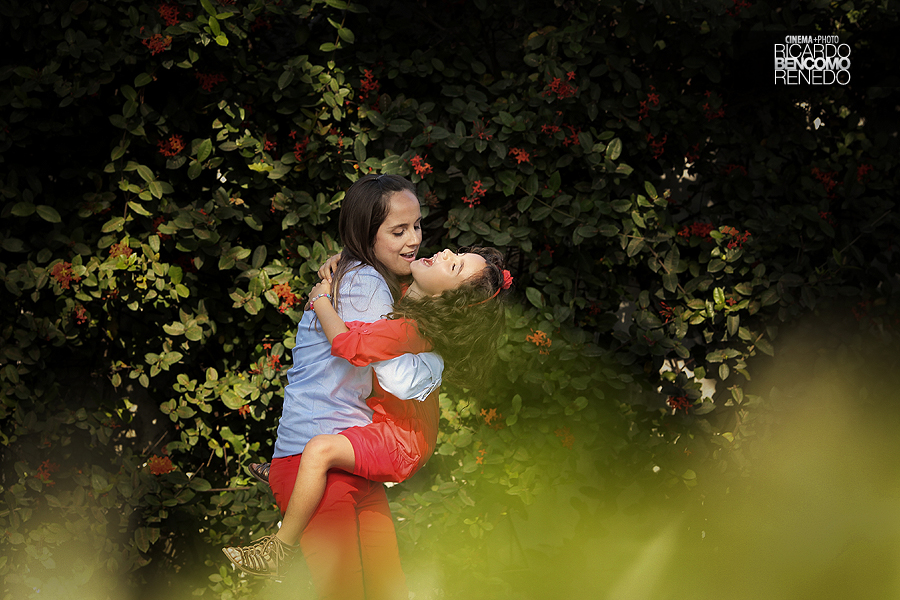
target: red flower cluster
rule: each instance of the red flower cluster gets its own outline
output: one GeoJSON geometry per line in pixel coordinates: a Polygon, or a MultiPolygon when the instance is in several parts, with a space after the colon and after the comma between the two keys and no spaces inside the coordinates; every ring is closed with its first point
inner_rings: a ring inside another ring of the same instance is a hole
{"type": "Polygon", "coordinates": [[[374,76],[373,72],[369,69],[365,69],[363,78],[361,79],[361,83],[359,99],[364,101],[371,93],[377,93],[380,88],[380,83],[374,76]]]}
{"type": "Polygon", "coordinates": [[[35,475],[36,478],[40,480],[46,485],[55,485],[55,482],[50,479],[51,474],[59,470],[59,465],[55,463],[52,463],[49,459],[42,462],[35,475]]]}
{"type": "Polygon", "coordinates": [[[148,466],[152,475],[163,475],[171,472],[175,470],[175,468],[171,460],[168,456],[161,456],[153,455],[148,462],[148,466]]]}
{"type": "Polygon", "coordinates": [[[461,199],[471,208],[479,204],[486,193],[486,189],[483,189],[481,180],[475,180],[472,185],[472,190],[470,196],[465,196],[461,199]]]}
{"type": "Polygon", "coordinates": [[[417,155],[412,158],[410,162],[417,175],[422,176],[426,174],[432,173],[432,168],[430,164],[426,162],[424,158],[417,154],[417,155]]]}
{"type": "Polygon", "coordinates": [[[835,179],[837,172],[831,171],[830,172],[822,171],[815,167],[813,167],[811,173],[816,179],[822,183],[828,196],[832,197],[834,188],[839,184],[835,179]]]}
{"type": "Polygon", "coordinates": [[[169,157],[175,156],[183,150],[185,146],[182,136],[177,134],[172,134],[168,140],[161,140],[157,143],[159,147],[158,152],[164,156],[169,157]]]}
{"type": "Polygon", "coordinates": [[[277,150],[277,142],[273,140],[269,140],[268,137],[264,137],[264,151],[271,153],[277,150]]]}
{"type": "Polygon", "coordinates": [[[479,139],[486,141],[488,141],[494,138],[492,134],[486,132],[486,126],[483,119],[478,120],[480,121],[473,121],[473,135],[479,139]]]}
{"type": "Polygon", "coordinates": [[[535,332],[532,328],[532,335],[526,336],[526,340],[537,346],[540,354],[549,355],[552,342],[543,331],[539,330],[535,332]]]}
{"type": "MultiPolygon", "coordinates": [[[[724,103],[719,109],[713,109],[710,105],[709,101],[708,101],[702,105],[705,114],[706,120],[711,121],[720,118],[724,118],[725,114],[724,107],[724,103]]],[[[712,96],[712,91],[707,90],[704,94],[708,99],[712,96]]]]}
{"type": "Polygon", "coordinates": [[[88,314],[86,309],[83,305],[79,304],[74,308],[74,317],[77,324],[81,325],[85,324],[88,320],[88,314]]]}
{"type": "Polygon", "coordinates": [[[267,361],[268,367],[273,370],[277,370],[281,365],[280,363],[281,357],[276,355],[270,355],[267,361]]]}
{"type": "Polygon", "coordinates": [[[667,140],[667,134],[663,136],[662,140],[656,140],[654,136],[648,133],[647,136],[647,140],[653,153],[654,158],[658,159],[664,153],[665,149],[664,147],[667,140]]]}
{"type": "Polygon", "coordinates": [[[664,302],[660,300],[660,311],[659,309],[660,316],[664,318],[664,324],[669,323],[674,317],[674,310],[664,302]]]}
{"type": "Polygon", "coordinates": [[[580,127],[576,129],[573,125],[564,124],[563,126],[569,130],[569,135],[567,135],[563,142],[564,146],[568,147],[572,145],[580,145],[580,141],[578,135],[581,131],[580,127]]]}
{"type": "Polygon", "coordinates": [[[710,233],[714,228],[711,223],[695,222],[688,226],[684,226],[678,233],[678,235],[685,238],[689,238],[693,236],[701,238],[705,241],[712,241],[710,233]]]}
{"type": "Polygon", "coordinates": [[[696,162],[699,158],[699,143],[692,145],[685,153],[684,157],[688,163],[692,163],[696,162]]]}
{"type": "MultiPolygon", "coordinates": [[[[302,161],[306,151],[306,149],[310,141],[309,136],[305,136],[301,141],[295,141],[293,153],[295,157],[298,162],[302,161]]],[[[296,131],[292,131],[289,135],[290,138],[296,140],[296,131]]]]}
{"type": "Polygon", "coordinates": [[[514,147],[510,149],[509,154],[510,155],[514,156],[517,161],[517,164],[521,164],[523,162],[530,162],[530,157],[528,152],[523,149],[514,147]]]}
{"type": "Polygon", "coordinates": [[[733,5],[732,9],[727,10],[726,13],[730,16],[735,17],[739,16],[742,9],[745,8],[749,8],[753,5],[751,3],[744,0],[733,0],[733,5]]]}
{"type": "Polygon", "coordinates": [[[570,431],[568,427],[564,427],[554,431],[554,434],[562,440],[562,445],[567,448],[571,449],[574,443],[575,437],[570,431]]]}
{"type": "Polygon", "coordinates": [[[204,91],[211,92],[215,87],[217,85],[227,80],[227,79],[222,73],[213,73],[207,74],[195,72],[195,75],[199,81],[201,87],[204,91]]]}
{"type": "Polygon", "coordinates": [[[553,78],[549,84],[548,83],[550,89],[542,92],[542,96],[547,97],[554,93],[555,93],[558,99],[563,99],[574,96],[578,92],[578,87],[569,84],[568,81],[572,81],[575,77],[575,72],[567,72],[567,81],[563,81],[559,78],[553,78]]]}
{"type": "Polygon", "coordinates": [[[747,231],[741,232],[734,228],[728,226],[724,226],[719,229],[724,234],[729,236],[732,238],[728,243],[727,247],[730,249],[743,246],[743,243],[747,241],[751,235],[751,233],[747,231]]]}
{"type": "Polygon", "coordinates": [[[171,36],[164,36],[158,33],[149,38],[142,40],[142,44],[150,50],[152,56],[162,52],[169,48],[171,44],[172,38],[171,36]]]}
{"type": "Polygon", "coordinates": [[[821,219],[824,220],[833,226],[835,223],[832,213],[828,211],[820,211],[818,214],[821,219]]]}
{"type": "Polygon", "coordinates": [[[745,176],[748,174],[747,170],[744,166],[735,164],[727,164],[723,169],[723,173],[726,175],[730,175],[732,172],[737,171],[741,173],[745,176]]]}
{"type": "Polygon", "coordinates": [[[158,6],[158,12],[165,22],[167,26],[173,26],[179,24],[179,8],[173,4],[163,3],[158,6]]]}
{"type": "Polygon", "coordinates": [[[270,16],[266,15],[264,16],[258,16],[251,25],[250,29],[254,32],[264,29],[269,30],[273,28],[270,16]]]}
{"type": "Polygon", "coordinates": [[[560,131],[560,127],[556,125],[548,125],[546,124],[541,126],[541,133],[549,135],[553,135],[560,131]]]}
{"type": "Polygon", "coordinates": [[[121,256],[127,257],[131,255],[133,251],[124,241],[120,243],[114,244],[110,247],[110,256],[114,258],[121,256]]]}
{"type": "Polygon", "coordinates": [[[61,262],[54,265],[49,275],[56,280],[63,289],[69,289],[71,281],[78,282],[81,278],[78,276],[73,274],[71,262],[61,262]]]}
{"type": "Polygon", "coordinates": [[[864,178],[866,177],[869,172],[873,170],[872,164],[861,164],[857,169],[857,178],[858,182],[862,183],[864,178]]]}
{"type": "Polygon", "coordinates": [[[282,302],[278,310],[283,313],[289,308],[293,306],[297,301],[296,295],[292,293],[289,282],[273,286],[273,289],[277,296],[282,302]]]}
{"type": "Polygon", "coordinates": [[[651,85],[650,88],[651,92],[647,94],[647,99],[640,101],[640,108],[638,117],[639,121],[648,116],[649,112],[650,106],[658,106],[660,101],[659,96],[655,91],[655,87],[651,85]]]}
{"type": "Polygon", "coordinates": [[[486,424],[493,429],[499,429],[502,427],[502,423],[498,420],[502,418],[502,414],[497,412],[496,408],[491,408],[489,411],[481,408],[480,414],[484,419],[486,424]],[[492,424],[495,421],[499,422],[492,424]]]}
{"type": "Polygon", "coordinates": [[[673,413],[678,410],[684,410],[686,414],[692,405],[692,403],[684,396],[670,396],[667,400],[667,405],[673,409],[673,413]]]}

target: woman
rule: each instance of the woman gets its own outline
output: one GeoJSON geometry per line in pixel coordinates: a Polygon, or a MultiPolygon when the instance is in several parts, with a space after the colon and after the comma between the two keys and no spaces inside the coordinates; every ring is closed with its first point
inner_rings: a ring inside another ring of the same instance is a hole
{"type": "MultiPolygon", "coordinates": [[[[311,290],[308,310],[314,311],[335,355],[359,367],[408,353],[419,353],[433,349],[448,360],[445,377],[471,385],[483,380],[493,359],[502,326],[502,307],[497,296],[511,285],[512,278],[503,267],[503,255],[494,248],[472,248],[467,252],[454,253],[447,250],[412,263],[412,282],[403,298],[396,303],[390,318],[371,323],[345,322],[333,307],[330,283],[322,281],[311,290]]],[[[376,392],[367,402],[376,413],[372,423],[347,429],[335,435],[318,434],[306,443],[293,490],[278,531],[248,546],[222,548],[236,567],[251,574],[278,578],[289,561],[288,548],[296,544],[321,501],[328,475],[336,468],[374,481],[402,482],[418,470],[432,454],[437,439],[438,405],[435,397],[422,402],[402,400],[376,392]]]]}
{"type": "MultiPolygon", "coordinates": [[[[383,485],[341,471],[329,473],[324,496],[299,541],[320,598],[342,600],[407,598],[405,579],[400,565],[396,534],[383,485]]],[[[399,297],[401,280],[407,277],[421,242],[420,209],[413,185],[400,176],[382,175],[363,177],[348,190],[341,208],[339,231],[344,251],[333,276],[334,302],[344,320],[372,322],[391,312],[393,302],[399,297]]],[[[372,389],[372,370],[368,367],[356,367],[331,355],[329,341],[313,319],[314,312],[307,310],[299,325],[280,423],[269,480],[281,511],[286,510],[305,444],[316,435],[336,433],[372,422],[372,411],[365,403],[372,389]]],[[[435,354],[428,353],[398,357],[374,367],[382,387],[399,397],[424,399],[439,383],[443,363],[435,354]]]]}

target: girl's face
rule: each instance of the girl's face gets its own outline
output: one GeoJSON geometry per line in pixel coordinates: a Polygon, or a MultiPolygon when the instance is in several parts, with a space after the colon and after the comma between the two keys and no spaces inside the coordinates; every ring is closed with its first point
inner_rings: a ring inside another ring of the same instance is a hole
{"type": "Polygon", "coordinates": [[[457,254],[446,249],[430,258],[424,258],[414,261],[411,266],[413,281],[407,293],[413,298],[428,296],[438,296],[444,291],[457,288],[469,278],[482,272],[486,267],[486,260],[480,255],[471,253],[457,254]]]}
{"type": "Polygon", "coordinates": [[[387,216],[379,227],[374,240],[374,253],[376,258],[394,275],[402,277],[410,275],[411,267],[422,239],[421,228],[421,214],[418,200],[414,194],[405,190],[400,192],[396,192],[389,198],[389,211],[387,216]]]}

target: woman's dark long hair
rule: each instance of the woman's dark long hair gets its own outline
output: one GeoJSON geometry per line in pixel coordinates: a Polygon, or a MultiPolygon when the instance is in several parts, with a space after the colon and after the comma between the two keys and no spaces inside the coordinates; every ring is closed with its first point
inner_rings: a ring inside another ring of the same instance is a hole
{"type": "Polygon", "coordinates": [[[434,349],[445,361],[444,380],[462,387],[470,388],[486,379],[496,359],[497,342],[505,327],[504,295],[503,256],[496,248],[474,247],[458,251],[477,254],[485,258],[487,265],[480,274],[472,276],[456,289],[444,291],[440,296],[411,299],[407,296],[395,302],[390,318],[405,318],[415,322],[421,335],[432,343],[434,349]]]}
{"type": "Polygon", "coordinates": [[[375,238],[379,228],[386,219],[390,209],[390,198],[397,192],[409,191],[416,197],[416,188],[409,180],[397,175],[368,175],[361,178],[348,189],[342,202],[339,219],[339,236],[343,248],[332,279],[333,306],[339,307],[339,292],[341,280],[348,272],[357,267],[356,263],[372,266],[385,280],[395,301],[401,297],[401,279],[389,270],[376,258],[374,248],[375,238]]]}

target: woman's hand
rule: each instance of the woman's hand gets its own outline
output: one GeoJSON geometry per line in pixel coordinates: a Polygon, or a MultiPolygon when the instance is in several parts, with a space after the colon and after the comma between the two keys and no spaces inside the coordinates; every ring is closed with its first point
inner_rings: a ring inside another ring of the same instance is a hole
{"type": "Polygon", "coordinates": [[[324,264],[320,268],[317,273],[320,278],[321,279],[331,283],[336,266],[341,256],[341,252],[328,258],[324,264]]]}

